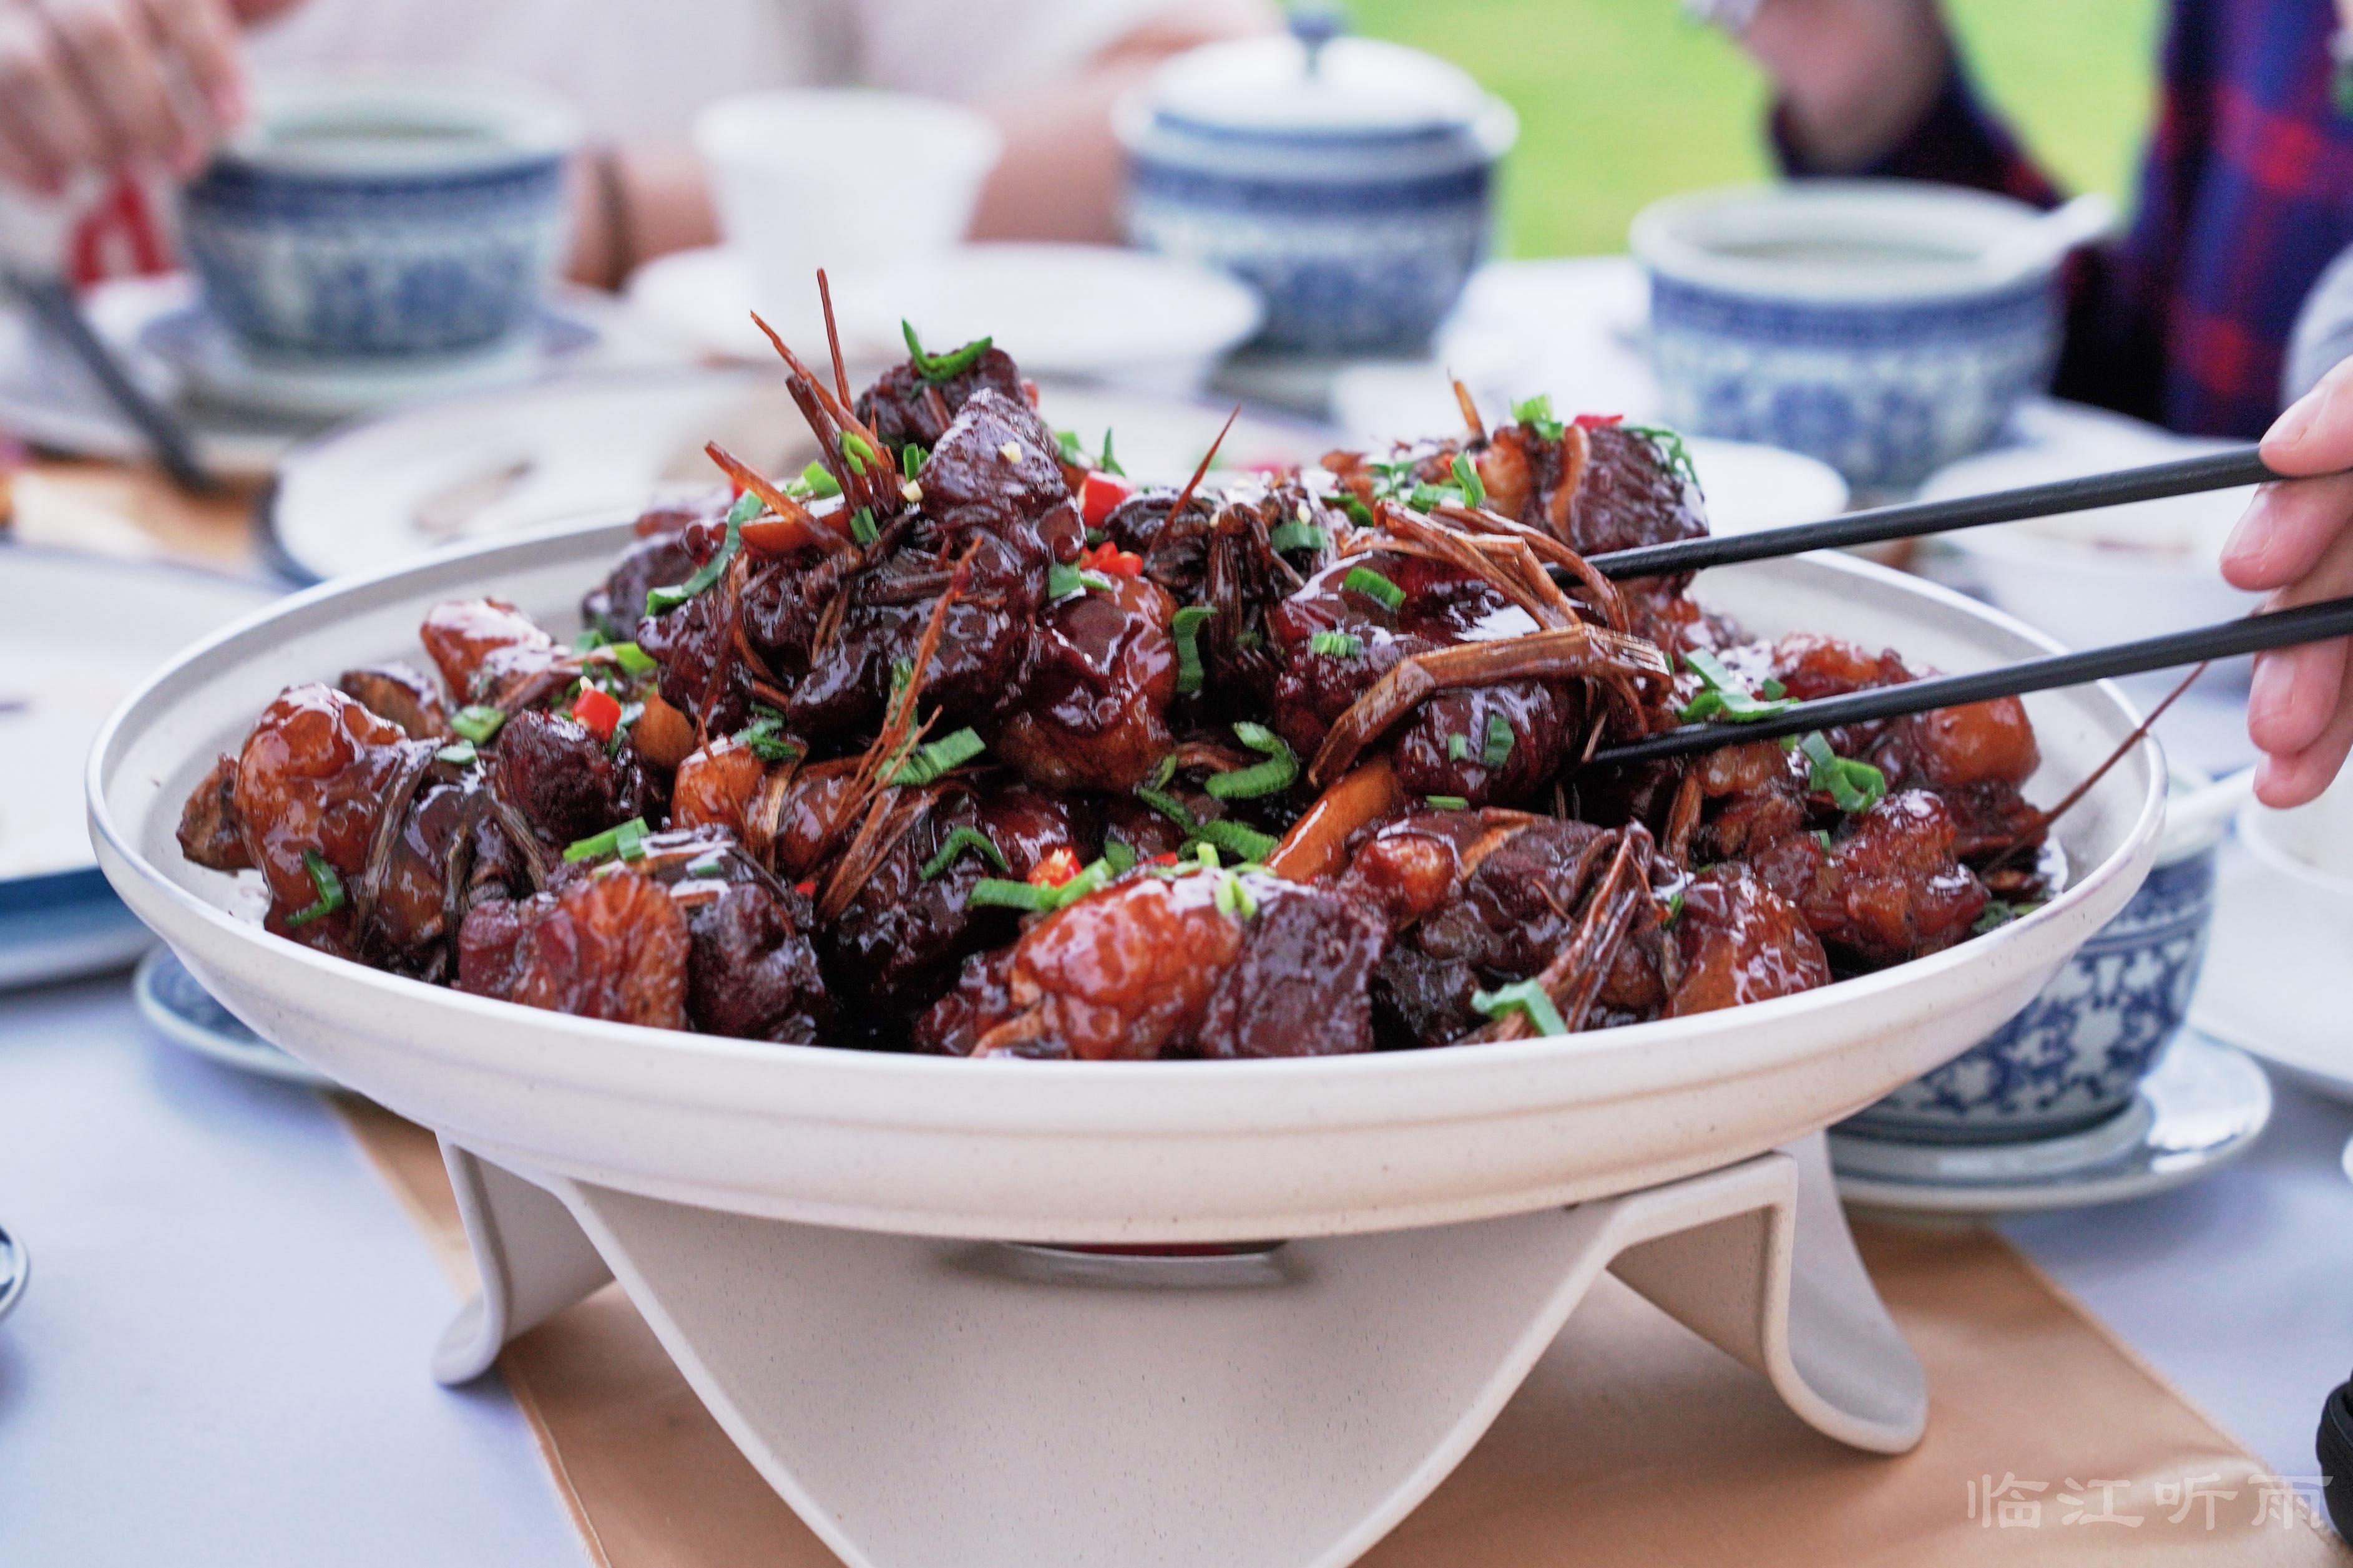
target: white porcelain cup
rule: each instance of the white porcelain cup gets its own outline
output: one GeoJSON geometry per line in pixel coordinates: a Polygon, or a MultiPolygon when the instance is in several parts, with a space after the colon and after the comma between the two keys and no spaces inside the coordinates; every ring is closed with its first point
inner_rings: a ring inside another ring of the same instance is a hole
{"type": "Polygon", "coordinates": [[[976,111],[943,100],[867,89],[786,89],[727,98],[704,108],[693,122],[692,140],[710,174],[727,244],[745,258],[756,310],[806,356],[810,343],[822,347],[823,321],[814,274],[822,266],[837,285],[956,245],[966,232],[984,182],[1002,153],[1002,137],[992,122],[976,111]]]}
{"type": "Polygon", "coordinates": [[[2236,822],[2242,839],[2259,859],[2297,880],[2332,894],[2341,906],[2353,910],[2353,768],[2348,768],[2316,801],[2284,812],[2250,803],[2236,822]]]}

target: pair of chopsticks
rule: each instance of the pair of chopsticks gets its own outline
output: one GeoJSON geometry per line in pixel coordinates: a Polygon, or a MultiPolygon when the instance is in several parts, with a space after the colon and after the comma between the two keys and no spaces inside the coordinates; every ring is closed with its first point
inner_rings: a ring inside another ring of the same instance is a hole
{"type": "MultiPolygon", "coordinates": [[[[1797,734],[2353,635],[2353,596],[2102,648],[2047,657],[1977,673],[1939,677],[1794,704],[1778,713],[1751,721],[1692,724],[1593,753],[1593,764],[1626,763],[1797,734]]],[[[2254,445],[2210,455],[1955,500],[1875,508],[1818,522],[1729,536],[1706,537],[1594,555],[1588,564],[1615,580],[1669,574],[1829,548],[1852,546],[2285,479],[2264,466],[2254,445]]],[[[1576,585],[1565,570],[1555,568],[1564,588],[1576,585]]]]}

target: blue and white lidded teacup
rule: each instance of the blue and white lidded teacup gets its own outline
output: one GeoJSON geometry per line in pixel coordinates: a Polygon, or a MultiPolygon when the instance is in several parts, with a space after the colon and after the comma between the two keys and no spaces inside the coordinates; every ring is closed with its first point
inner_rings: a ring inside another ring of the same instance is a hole
{"type": "Polygon", "coordinates": [[[1514,111],[1456,68],[1418,51],[1378,40],[1332,37],[1332,23],[1321,14],[1296,17],[1293,35],[1215,43],[1176,58],[1120,105],[1113,121],[1129,155],[1128,230],[1139,246],[1227,270],[1258,289],[1269,309],[1257,345],[1287,353],[1330,355],[1421,353],[1491,245],[1493,168],[1518,134],[1514,111]]]}
{"type": "Polygon", "coordinates": [[[430,79],[363,77],[264,83],[251,121],[182,194],[182,238],[209,309],[256,354],[309,361],[444,355],[494,349],[532,321],[565,247],[565,163],[578,140],[577,120],[565,104],[533,88],[430,79]]]}

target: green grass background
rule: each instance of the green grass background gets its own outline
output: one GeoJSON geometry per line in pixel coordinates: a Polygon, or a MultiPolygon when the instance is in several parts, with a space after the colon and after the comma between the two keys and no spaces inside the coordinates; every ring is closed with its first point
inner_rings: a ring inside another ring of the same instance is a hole
{"type": "MultiPolygon", "coordinates": [[[[1534,256],[1621,250],[1629,220],[1646,202],[1672,192],[1765,177],[1771,170],[1761,131],[1768,90],[1761,76],[1731,39],[1685,18],[1675,0],[1351,0],[1355,30],[1410,44],[1457,62],[1513,104],[1521,120],[1521,140],[1505,171],[1503,243],[1508,255],[1534,256]]],[[[2103,189],[2126,202],[2153,105],[2159,0],[1947,0],[1947,12],[1977,80],[2046,166],[2073,189],[2103,189]]]]}

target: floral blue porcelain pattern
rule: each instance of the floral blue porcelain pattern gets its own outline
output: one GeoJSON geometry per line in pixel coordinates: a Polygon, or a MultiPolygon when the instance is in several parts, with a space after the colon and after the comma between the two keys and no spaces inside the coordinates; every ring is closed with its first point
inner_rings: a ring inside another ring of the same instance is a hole
{"type": "Polygon", "coordinates": [[[2213,900],[2216,855],[2211,850],[2153,869],[2130,903],[2084,946],[2018,1017],[1951,1062],[1911,1082],[1841,1125],[1841,1132],[1915,1142],[1974,1142],[2049,1137],[2090,1125],[2123,1108],[2184,1022],[2204,953],[2213,900]]]}
{"type": "Polygon", "coordinates": [[[1926,302],[1820,303],[1756,299],[1653,274],[1650,349],[1662,386],[1665,422],[1700,434],[1779,446],[1829,461],[1859,489],[1892,489],[1914,486],[1937,467],[1984,447],[2024,397],[2048,381],[2056,340],[2056,298],[2043,281],[1983,299],[1926,302]]]}
{"type": "Polygon", "coordinates": [[[249,344],[266,351],[315,357],[395,356],[456,353],[496,344],[533,317],[542,285],[558,258],[563,237],[562,156],[553,153],[488,171],[341,179],[218,163],[184,193],[183,219],[188,252],[203,281],[206,305],[249,344]]]}

